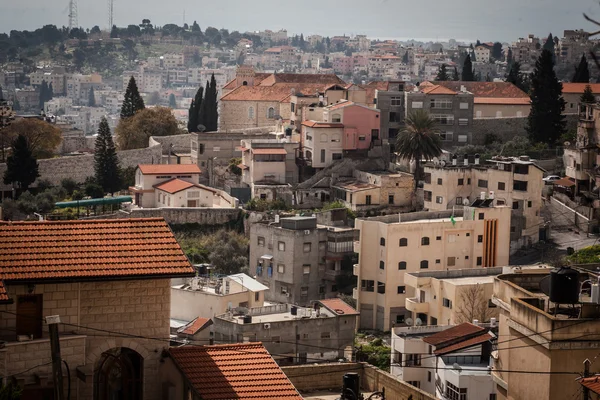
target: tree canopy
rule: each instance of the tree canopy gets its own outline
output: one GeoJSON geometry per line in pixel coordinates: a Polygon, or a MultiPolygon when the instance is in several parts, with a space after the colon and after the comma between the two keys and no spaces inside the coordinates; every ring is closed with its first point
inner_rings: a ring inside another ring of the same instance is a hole
{"type": "Polygon", "coordinates": [[[520,71],[520,62],[514,62],[511,66],[508,74],[506,78],[506,82],[510,82],[526,93],[530,92],[529,91],[529,85],[526,77],[520,71]]]}
{"type": "Polygon", "coordinates": [[[461,78],[462,81],[475,81],[475,77],[471,59],[470,55],[467,54],[467,55],[463,64],[463,66],[461,78]]]}
{"type": "Polygon", "coordinates": [[[579,100],[583,103],[588,103],[588,104],[597,102],[596,101],[596,100],[591,87],[588,83],[586,86],[584,91],[579,100]]]}
{"type": "Polygon", "coordinates": [[[438,81],[448,81],[451,79],[450,78],[447,72],[447,68],[446,64],[442,64],[439,68],[438,73],[435,80],[438,81]]]}
{"type": "Polygon", "coordinates": [[[575,72],[571,82],[578,83],[590,83],[590,73],[588,63],[584,53],[580,59],[580,63],[575,68],[575,72]]]}
{"type": "Polygon", "coordinates": [[[113,193],[119,190],[121,186],[119,162],[112,136],[107,120],[103,117],[99,125],[98,132],[95,142],[94,166],[96,182],[102,187],[105,192],[109,193],[113,193]]]}
{"type": "Polygon", "coordinates": [[[4,184],[12,184],[23,190],[27,190],[32,183],[39,177],[39,167],[37,161],[33,156],[26,137],[20,134],[13,142],[11,148],[12,150],[10,155],[7,160],[7,168],[5,171],[3,179],[4,184]]]}
{"type": "Polygon", "coordinates": [[[120,115],[121,119],[132,117],[135,113],[145,108],[144,102],[140,94],[134,77],[132,76],[130,79],[125,93],[120,115]]]}
{"type": "Polygon", "coordinates": [[[170,108],[162,107],[156,107],[142,110],[136,113],[133,117],[120,120],[116,129],[117,147],[121,150],[143,148],[148,146],[150,136],[168,136],[186,133],[178,127],[177,121],[173,115],[170,108]]]}
{"type": "Polygon", "coordinates": [[[54,125],[38,118],[23,118],[13,122],[13,123],[3,130],[2,134],[7,136],[8,140],[14,140],[20,135],[24,136],[27,140],[29,148],[36,159],[50,158],[54,156],[58,147],[62,141],[62,135],[61,130],[54,125]]]}

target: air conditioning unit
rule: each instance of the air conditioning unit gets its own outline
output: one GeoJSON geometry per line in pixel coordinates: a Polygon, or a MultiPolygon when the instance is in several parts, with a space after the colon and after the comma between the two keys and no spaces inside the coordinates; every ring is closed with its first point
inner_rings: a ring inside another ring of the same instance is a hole
{"type": "Polygon", "coordinates": [[[305,230],[304,233],[306,235],[308,235],[312,232],[309,230],[305,230]]]}
{"type": "Polygon", "coordinates": [[[270,329],[271,326],[270,323],[264,323],[263,325],[263,329],[270,329]]]}

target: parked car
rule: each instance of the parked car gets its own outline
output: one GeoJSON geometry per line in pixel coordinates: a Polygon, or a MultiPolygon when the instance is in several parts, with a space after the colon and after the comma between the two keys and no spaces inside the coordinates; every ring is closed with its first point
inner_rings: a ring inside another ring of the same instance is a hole
{"type": "Polygon", "coordinates": [[[561,179],[561,177],[556,175],[550,175],[548,176],[543,178],[543,180],[545,183],[546,184],[550,184],[554,181],[561,179]]]}

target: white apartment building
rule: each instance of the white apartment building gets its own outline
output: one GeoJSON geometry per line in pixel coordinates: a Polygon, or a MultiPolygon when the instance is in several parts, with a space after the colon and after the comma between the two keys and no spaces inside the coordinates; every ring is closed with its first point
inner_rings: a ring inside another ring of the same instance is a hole
{"type": "Polygon", "coordinates": [[[478,45],[480,46],[475,46],[474,52],[475,54],[475,61],[478,62],[486,63],[490,61],[491,57],[491,51],[489,47],[482,45],[478,45]]]}
{"type": "Polygon", "coordinates": [[[464,400],[469,399],[492,400],[496,398],[495,384],[492,379],[490,365],[492,349],[492,341],[496,336],[485,327],[468,323],[452,326],[417,326],[393,328],[391,335],[391,374],[416,387],[435,395],[438,399],[451,400],[464,400]]]}
{"type": "Polygon", "coordinates": [[[73,104],[73,100],[67,97],[54,97],[50,100],[44,103],[44,109],[47,114],[51,114],[56,115],[60,113],[65,113],[67,109],[69,109],[73,104]]]}
{"type": "Polygon", "coordinates": [[[508,264],[509,250],[510,208],[505,206],[489,207],[490,202],[484,201],[474,206],[455,211],[421,212],[398,214],[356,220],[355,225],[360,232],[360,240],[355,245],[355,250],[359,255],[359,263],[355,265],[354,272],[358,280],[358,286],[354,291],[353,296],[357,301],[361,329],[375,329],[385,331],[396,325],[404,325],[408,317],[412,316],[412,312],[406,309],[406,299],[416,297],[415,288],[407,287],[405,274],[425,270],[449,270],[488,267],[508,264]]]}
{"type": "Polygon", "coordinates": [[[462,160],[455,159],[450,163],[426,164],[424,168],[424,208],[432,211],[436,211],[462,208],[463,204],[469,205],[482,196],[493,200],[494,205],[512,207],[512,214],[510,228],[511,253],[524,246],[528,246],[539,241],[540,234],[544,235],[545,228],[540,212],[542,204],[542,189],[545,184],[542,180],[544,171],[526,156],[520,158],[504,157],[495,157],[485,165],[480,164],[476,154],[475,158],[467,157],[462,160]]]}

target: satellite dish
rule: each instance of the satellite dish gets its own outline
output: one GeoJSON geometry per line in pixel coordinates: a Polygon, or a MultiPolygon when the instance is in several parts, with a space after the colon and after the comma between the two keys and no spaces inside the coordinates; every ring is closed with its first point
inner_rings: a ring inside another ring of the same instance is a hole
{"type": "Polygon", "coordinates": [[[413,324],[413,319],[409,317],[409,319],[408,317],[405,321],[405,324],[408,326],[412,326],[413,324]]]}
{"type": "Polygon", "coordinates": [[[464,198],[466,199],[463,199],[463,204],[464,206],[468,206],[470,202],[468,198],[464,198]]]}
{"type": "Polygon", "coordinates": [[[201,133],[206,131],[206,127],[204,125],[200,124],[197,126],[198,132],[200,132],[201,133]]]}
{"type": "Polygon", "coordinates": [[[419,326],[423,325],[423,321],[419,318],[417,318],[415,322],[415,326],[419,326]]]}
{"type": "Polygon", "coordinates": [[[447,163],[446,162],[445,160],[441,160],[440,163],[441,167],[445,167],[447,163]]]}
{"type": "Polygon", "coordinates": [[[571,143],[569,141],[565,141],[564,144],[564,146],[568,146],[566,147],[570,146],[571,143]]]}

